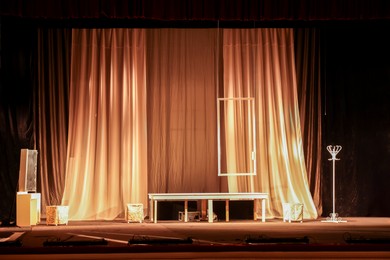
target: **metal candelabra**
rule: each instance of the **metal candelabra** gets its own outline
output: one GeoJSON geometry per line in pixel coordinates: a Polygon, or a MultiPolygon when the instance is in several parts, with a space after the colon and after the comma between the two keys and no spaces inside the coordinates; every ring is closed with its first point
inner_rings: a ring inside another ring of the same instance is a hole
{"type": "Polygon", "coordinates": [[[341,159],[336,158],[336,155],[341,151],[342,147],[343,146],[338,145],[334,146],[330,145],[326,147],[328,151],[332,156],[329,160],[333,161],[333,211],[327,219],[322,221],[323,222],[329,222],[336,223],[343,222],[347,222],[346,220],[342,220],[335,211],[335,161],[341,159]]]}

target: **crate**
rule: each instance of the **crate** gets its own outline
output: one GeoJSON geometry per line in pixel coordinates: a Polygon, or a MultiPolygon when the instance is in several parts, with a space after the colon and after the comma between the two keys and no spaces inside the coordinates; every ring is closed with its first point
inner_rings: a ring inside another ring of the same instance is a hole
{"type": "Polygon", "coordinates": [[[301,203],[283,203],[283,221],[285,222],[287,221],[291,223],[293,221],[303,222],[303,204],[301,203]]]}
{"type": "Polygon", "coordinates": [[[68,223],[68,217],[69,207],[67,206],[46,206],[46,224],[49,225],[58,225],[63,224],[67,225],[68,223]]]}
{"type": "MultiPolygon", "coordinates": [[[[186,214],[188,214],[188,220],[189,222],[200,221],[200,211],[190,211],[186,214]]],[[[179,221],[184,221],[185,216],[185,212],[181,211],[179,211],[179,213],[178,217],[179,221]]]]}
{"type": "Polygon", "coordinates": [[[143,205],[142,203],[138,203],[134,204],[135,203],[129,203],[131,204],[127,204],[126,217],[126,219],[128,223],[133,222],[137,222],[142,223],[144,219],[144,212],[143,205]]]}

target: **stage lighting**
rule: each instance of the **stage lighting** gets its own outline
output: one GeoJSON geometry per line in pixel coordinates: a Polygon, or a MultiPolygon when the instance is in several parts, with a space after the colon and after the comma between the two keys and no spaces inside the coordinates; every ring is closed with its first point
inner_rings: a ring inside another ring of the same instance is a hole
{"type": "Polygon", "coordinates": [[[139,237],[141,238],[136,238],[130,239],[128,243],[132,245],[160,245],[179,244],[192,244],[193,242],[194,241],[190,238],[183,239],[177,238],[155,238],[143,237],[139,237]]]}
{"type": "Polygon", "coordinates": [[[13,241],[4,241],[0,242],[0,247],[20,247],[22,246],[22,242],[20,240],[17,240],[13,241]]]}
{"type": "Polygon", "coordinates": [[[284,237],[274,238],[263,236],[259,236],[261,237],[254,238],[250,238],[250,237],[245,239],[245,242],[249,244],[307,244],[309,243],[309,239],[307,236],[301,237],[284,237]]]}
{"type": "Polygon", "coordinates": [[[11,227],[16,226],[16,222],[14,221],[9,220],[11,219],[4,219],[0,221],[0,226],[3,227],[11,227]]]}
{"type": "Polygon", "coordinates": [[[345,239],[345,242],[349,244],[390,244],[390,238],[348,238],[350,239],[345,239]]]}
{"type": "Polygon", "coordinates": [[[106,245],[108,244],[107,240],[103,239],[93,240],[62,240],[56,239],[54,240],[48,240],[43,243],[43,246],[89,246],[106,245]]]}

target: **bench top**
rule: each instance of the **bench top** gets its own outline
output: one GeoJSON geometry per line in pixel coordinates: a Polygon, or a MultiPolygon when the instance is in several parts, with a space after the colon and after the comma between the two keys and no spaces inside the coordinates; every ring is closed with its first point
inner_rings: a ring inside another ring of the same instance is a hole
{"type": "Polygon", "coordinates": [[[149,199],[154,200],[199,200],[203,199],[212,200],[240,200],[263,199],[268,199],[268,193],[149,193],[149,199]]]}

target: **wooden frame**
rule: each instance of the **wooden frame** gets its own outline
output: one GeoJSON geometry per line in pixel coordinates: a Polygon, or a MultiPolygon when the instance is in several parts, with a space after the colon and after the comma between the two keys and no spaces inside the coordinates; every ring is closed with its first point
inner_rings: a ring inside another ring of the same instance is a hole
{"type": "Polygon", "coordinates": [[[242,98],[217,98],[217,131],[218,153],[218,176],[252,176],[256,175],[256,130],[255,107],[255,99],[250,97],[242,98]],[[222,165],[222,144],[221,135],[225,133],[221,133],[221,103],[225,103],[228,102],[234,102],[233,104],[240,102],[247,102],[247,116],[243,120],[247,120],[248,124],[248,135],[250,139],[250,144],[245,145],[251,145],[250,150],[250,158],[247,158],[248,161],[251,161],[250,170],[245,172],[223,172],[222,165]]]}

